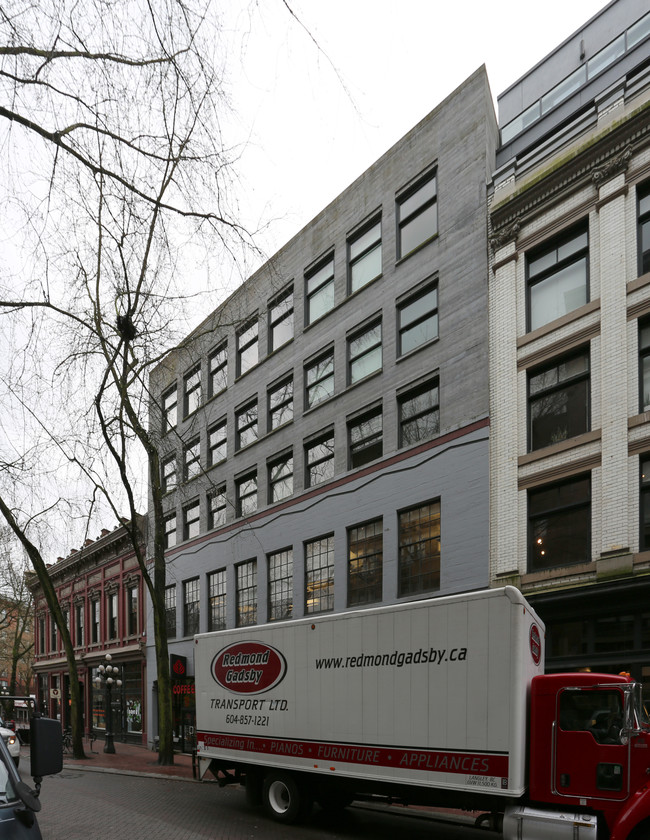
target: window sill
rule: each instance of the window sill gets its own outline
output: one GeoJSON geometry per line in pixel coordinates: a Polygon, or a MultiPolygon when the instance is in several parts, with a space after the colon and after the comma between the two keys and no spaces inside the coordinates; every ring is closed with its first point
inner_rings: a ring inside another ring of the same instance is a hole
{"type": "Polygon", "coordinates": [[[439,236],[439,232],[436,233],[424,241],[409,252],[403,256],[398,259],[395,264],[397,268],[413,256],[418,253],[431,243],[438,240],[439,236]]]}
{"type": "Polygon", "coordinates": [[[567,325],[579,320],[587,315],[600,310],[600,299],[596,299],[579,307],[563,316],[560,317],[521,336],[517,340],[517,347],[518,349],[550,334],[567,325]]]}
{"type": "Polygon", "coordinates": [[[404,354],[400,355],[396,357],[396,364],[406,361],[422,351],[435,345],[440,341],[439,335],[427,341],[404,354]]]}
{"type": "Polygon", "coordinates": [[[601,429],[596,429],[554,444],[551,444],[518,457],[518,467],[525,466],[566,451],[601,440],[601,429]]]}

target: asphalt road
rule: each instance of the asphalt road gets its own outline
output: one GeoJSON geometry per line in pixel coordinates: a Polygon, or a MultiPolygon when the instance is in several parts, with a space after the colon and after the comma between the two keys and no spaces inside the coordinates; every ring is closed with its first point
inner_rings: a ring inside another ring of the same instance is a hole
{"type": "Polygon", "coordinates": [[[254,838],[298,840],[337,840],[345,838],[366,838],[374,840],[393,840],[400,834],[412,840],[430,840],[434,831],[437,840],[488,840],[497,836],[465,826],[434,821],[428,816],[394,815],[370,806],[353,806],[335,817],[315,807],[309,821],[295,826],[281,826],[248,807],[242,789],[237,787],[219,788],[215,785],[145,777],[93,772],[66,767],[60,775],[44,779],[41,792],[42,810],[38,816],[44,840],[98,840],[109,837],[131,840],[199,840],[203,838],[238,840],[254,838]]]}

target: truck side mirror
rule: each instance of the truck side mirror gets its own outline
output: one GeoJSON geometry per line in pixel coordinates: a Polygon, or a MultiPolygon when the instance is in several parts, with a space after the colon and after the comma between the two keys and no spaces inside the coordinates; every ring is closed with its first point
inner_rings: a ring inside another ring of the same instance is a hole
{"type": "Polygon", "coordinates": [[[61,772],[63,765],[62,732],[60,721],[54,719],[38,717],[31,720],[30,727],[30,754],[31,774],[34,779],[61,772]]]}

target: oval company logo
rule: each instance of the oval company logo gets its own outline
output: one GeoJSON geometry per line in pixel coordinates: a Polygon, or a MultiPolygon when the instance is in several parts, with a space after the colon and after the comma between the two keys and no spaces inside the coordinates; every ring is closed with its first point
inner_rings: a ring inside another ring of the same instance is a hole
{"type": "Polygon", "coordinates": [[[264,643],[256,641],[240,641],[232,644],[219,651],[214,658],[211,667],[212,676],[219,685],[228,690],[238,694],[258,694],[266,692],[279,684],[286,674],[287,666],[284,656],[276,649],[264,643]]]}
{"type": "Polygon", "coordinates": [[[539,665],[541,658],[541,641],[539,629],[536,624],[532,624],[530,630],[529,640],[531,655],[535,665],[539,665]]]}

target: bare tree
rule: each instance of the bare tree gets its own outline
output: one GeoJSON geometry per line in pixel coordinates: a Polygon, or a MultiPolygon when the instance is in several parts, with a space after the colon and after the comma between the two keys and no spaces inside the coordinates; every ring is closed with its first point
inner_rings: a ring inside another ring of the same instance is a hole
{"type": "MultiPolygon", "coordinates": [[[[4,528],[0,533],[0,654],[2,658],[0,667],[7,670],[9,694],[13,695],[29,693],[33,683],[33,672],[32,668],[34,645],[32,606],[32,595],[27,584],[27,576],[28,568],[22,556],[15,550],[11,532],[4,528]]],[[[12,709],[14,704],[9,704],[7,711],[12,709]]]]}
{"type": "MultiPolygon", "coordinates": [[[[132,543],[153,607],[158,687],[159,763],[173,763],[171,692],[164,603],[165,571],[163,514],[159,456],[160,425],[148,426],[147,418],[157,411],[148,390],[148,372],[187,331],[188,281],[206,253],[228,270],[252,244],[227,207],[236,152],[225,147],[220,124],[227,111],[219,33],[207,0],[128,0],[73,2],[19,0],[0,4],[0,147],[8,185],[6,222],[20,238],[0,267],[0,308],[6,365],[3,400],[10,408],[2,422],[5,434],[0,453],[0,510],[29,555],[46,596],[51,586],[39,545],[41,523],[55,515],[83,516],[88,523],[99,506],[130,522],[132,543]],[[143,453],[150,481],[149,554],[135,528],[146,493],[139,453],[143,453]]],[[[82,752],[82,728],[73,716],[74,753],[82,752]]],[[[65,630],[60,608],[48,601],[62,636],[65,630]]],[[[79,688],[71,670],[71,689],[79,688]]]]}

